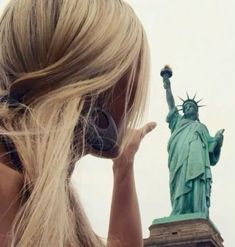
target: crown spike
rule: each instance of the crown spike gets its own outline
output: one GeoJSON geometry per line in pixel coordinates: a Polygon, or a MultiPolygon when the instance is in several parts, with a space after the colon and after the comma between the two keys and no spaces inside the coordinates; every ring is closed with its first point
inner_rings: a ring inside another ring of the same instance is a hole
{"type": "Polygon", "coordinates": [[[195,99],[197,94],[196,92],[193,98],[194,101],[195,99]]]}
{"type": "Polygon", "coordinates": [[[208,105],[198,105],[198,109],[200,107],[204,107],[208,105]]]}
{"type": "Polygon", "coordinates": [[[203,100],[204,99],[201,99],[197,101],[197,104],[203,100]]]}
{"type": "Polygon", "coordinates": [[[184,98],[183,100],[182,98],[178,96],[179,99],[183,102],[184,102],[184,98]]]}
{"type": "Polygon", "coordinates": [[[187,99],[190,99],[188,92],[186,90],[187,99]]]}
{"type": "Polygon", "coordinates": [[[178,113],[180,111],[183,111],[182,107],[181,109],[177,109],[178,113]]]}

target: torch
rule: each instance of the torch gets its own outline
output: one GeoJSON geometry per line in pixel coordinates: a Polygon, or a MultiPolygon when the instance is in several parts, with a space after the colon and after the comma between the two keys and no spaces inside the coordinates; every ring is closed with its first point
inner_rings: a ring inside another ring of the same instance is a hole
{"type": "Polygon", "coordinates": [[[165,65],[165,67],[161,70],[160,74],[163,79],[164,88],[167,89],[171,88],[170,87],[170,82],[169,78],[172,77],[173,73],[171,68],[167,65],[165,65]]]}
{"type": "Polygon", "coordinates": [[[171,66],[165,65],[165,67],[161,70],[160,74],[163,79],[166,78],[168,79],[172,77],[173,73],[171,68],[169,67],[171,66]]]}

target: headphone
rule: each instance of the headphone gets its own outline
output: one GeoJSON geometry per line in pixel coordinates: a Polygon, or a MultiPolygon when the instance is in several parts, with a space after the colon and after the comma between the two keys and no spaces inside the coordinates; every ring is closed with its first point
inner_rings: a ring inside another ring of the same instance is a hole
{"type": "Polygon", "coordinates": [[[109,152],[117,146],[118,135],[118,131],[117,127],[113,118],[109,112],[99,107],[94,107],[90,115],[88,122],[88,126],[85,133],[86,143],[93,149],[99,152],[109,152]]]}
{"type": "Polygon", "coordinates": [[[0,141],[3,145],[7,153],[10,157],[11,162],[12,160],[12,164],[11,168],[12,168],[17,171],[22,172],[23,170],[22,164],[20,160],[19,156],[13,143],[9,137],[5,136],[1,136],[0,139],[0,141]]]}

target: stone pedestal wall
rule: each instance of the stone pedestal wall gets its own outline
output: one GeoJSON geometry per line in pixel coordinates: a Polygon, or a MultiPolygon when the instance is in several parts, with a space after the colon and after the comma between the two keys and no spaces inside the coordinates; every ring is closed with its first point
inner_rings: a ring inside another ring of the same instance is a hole
{"type": "Polygon", "coordinates": [[[212,222],[208,219],[201,217],[197,218],[187,217],[182,216],[178,221],[174,218],[172,221],[172,217],[162,218],[164,219],[155,220],[149,228],[150,232],[150,237],[144,240],[144,246],[147,247],[223,247],[223,240],[220,234],[212,222]]]}

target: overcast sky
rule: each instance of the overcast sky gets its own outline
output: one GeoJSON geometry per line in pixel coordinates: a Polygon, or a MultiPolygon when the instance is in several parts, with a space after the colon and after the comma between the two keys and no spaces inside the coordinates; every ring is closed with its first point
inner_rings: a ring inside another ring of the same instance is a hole
{"type": "MultiPolygon", "coordinates": [[[[141,20],[146,30],[150,45],[151,55],[151,68],[149,112],[147,121],[157,121],[158,127],[143,142],[139,152],[136,157],[135,167],[136,183],[141,212],[144,236],[148,238],[149,232],[148,228],[154,219],[168,216],[170,212],[169,180],[167,164],[167,156],[166,147],[170,132],[165,120],[168,110],[161,78],[158,73],[166,63],[173,67],[172,87],[177,103],[181,103],[176,96],[186,98],[186,89],[192,97],[197,91],[198,99],[202,98],[207,106],[200,109],[200,121],[206,124],[212,136],[218,129],[225,128],[225,137],[220,162],[212,169],[213,179],[211,200],[210,217],[221,233],[226,247],[234,247],[235,203],[235,144],[235,109],[234,105],[235,87],[235,30],[234,26],[235,14],[235,0],[127,0],[131,5],[141,20]]],[[[90,220],[96,232],[105,238],[107,234],[112,188],[112,162],[87,156],[77,166],[73,179],[90,220]]],[[[4,6],[6,0],[0,0],[0,9],[4,6]]]]}

